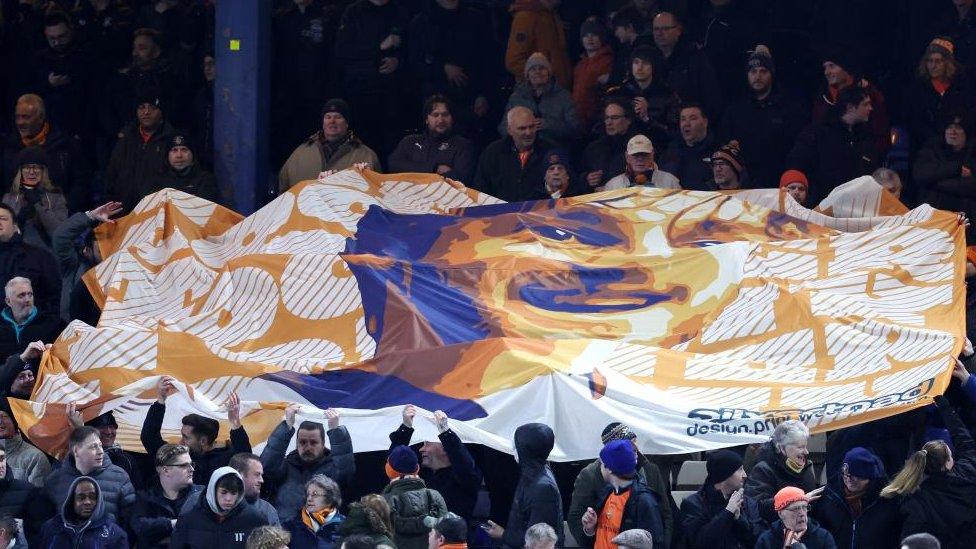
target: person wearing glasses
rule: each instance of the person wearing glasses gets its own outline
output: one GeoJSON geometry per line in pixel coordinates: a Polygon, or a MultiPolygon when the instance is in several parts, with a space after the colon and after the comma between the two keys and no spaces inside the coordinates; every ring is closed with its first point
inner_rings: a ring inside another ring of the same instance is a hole
{"type": "Polygon", "coordinates": [[[754,549],[778,549],[795,547],[796,544],[801,544],[808,549],[836,549],[837,545],[830,533],[809,517],[810,500],[802,489],[794,486],[789,486],[777,491],[774,500],[774,508],[779,517],[766,532],[761,535],[754,549]]]}
{"type": "Polygon", "coordinates": [[[316,474],[305,484],[305,505],[301,508],[300,515],[287,521],[281,526],[292,535],[289,547],[293,549],[335,549],[340,538],[339,527],[346,518],[338,511],[342,502],[340,488],[335,481],[322,474],[316,474]]]}
{"type": "Polygon", "coordinates": [[[880,458],[864,447],[854,447],[845,454],[840,474],[828,480],[823,497],[813,504],[812,512],[822,526],[830,532],[840,547],[894,547],[898,545],[901,528],[897,501],[878,497],[888,481],[884,466],[880,458]]]}
{"type": "Polygon", "coordinates": [[[156,452],[155,467],[158,477],[158,482],[152,482],[148,488],[138,493],[129,524],[137,539],[139,547],[152,548],[164,548],[169,546],[170,537],[183,507],[188,500],[202,492],[202,487],[193,484],[194,466],[187,446],[174,444],[165,444],[156,452]]]}
{"type": "Polygon", "coordinates": [[[583,154],[583,168],[581,176],[584,182],[584,188],[598,190],[612,178],[626,171],[625,153],[628,141],[635,135],[633,106],[631,102],[621,97],[611,97],[606,100],[603,112],[603,134],[585,147],[583,154]]]}

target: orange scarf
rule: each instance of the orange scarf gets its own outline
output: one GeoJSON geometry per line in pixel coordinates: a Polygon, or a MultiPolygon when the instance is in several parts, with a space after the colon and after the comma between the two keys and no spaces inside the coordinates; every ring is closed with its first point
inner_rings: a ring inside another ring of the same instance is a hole
{"type": "Polygon", "coordinates": [[[447,543],[439,545],[439,549],[467,549],[468,545],[464,542],[459,543],[447,543]]]}
{"type": "Polygon", "coordinates": [[[328,519],[328,516],[335,510],[334,507],[325,507],[321,510],[310,514],[307,509],[308,508],[303,507],[301,513],[301,518],[303,522],[308,528],[314,532],[317,532],[319,528],[325,524],[328,519]]]}
{"type": "Polygon", "coordinates": [[[419,464],[415,471],[411,473],[402,473],[394,469],[387,460],[385,464],[385,472],[389,480],[396,480],[406,475],[411,474],[415,475],[419,473],[419,464]]]}
{"type": "Polygon", "coordinates": [[[45,142],[50,130],[50,126],[48,122],[44,122],[42,128],[38,134],[32,137],[21,137],[21,141],[24,147],[36,146],[43,145],[45,142]]]}
{"type": "Polygon", "coordinates": [[[152,138],[155,132],[146,132],[140,125],[138,128],[141,137],[144,144],[148,143],[152,138]]]}
{"type": "Polygon", "coordinates": [[[931,79],[931,83],[936,92],[942,97],[950,87],[951,83],[949,82],[935,79],[931,79]]]}

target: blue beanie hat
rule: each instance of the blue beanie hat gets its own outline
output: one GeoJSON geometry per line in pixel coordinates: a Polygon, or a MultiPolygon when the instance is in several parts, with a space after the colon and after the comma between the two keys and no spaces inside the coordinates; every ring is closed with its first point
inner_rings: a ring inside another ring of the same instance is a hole
{"type": "Polygon", "coordinates": [[[848,474],[863,479],[873,480],[886,478],[884,466],[880,459],[870,451],[862,447],[854,447],[845,454],[843,463],[847,465],[848,474]]]}
{"type": "Polygon", "coordinates": [[[612,440],[604,445],[600,453],[600,460],[610,471],[616,475],[630,477],[636,473],[637,461],[636,453],[632,442],[628,440],[612,440]]]}
{"type": "Polygon", "coordinates": [[[417,457],[415,452],[407,446],[400,445],[393,448],[390,452],[388,459],[388,463],[396,472],[407,475],[417,474],[419,467],[417,457]]]}

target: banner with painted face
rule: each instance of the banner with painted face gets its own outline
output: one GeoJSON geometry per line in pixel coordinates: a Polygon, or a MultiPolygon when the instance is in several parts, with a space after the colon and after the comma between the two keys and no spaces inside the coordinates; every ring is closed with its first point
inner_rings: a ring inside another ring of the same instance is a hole
{"type": "MultiPolygon", "coordinates": [[[[781,191],[720,193],[633,188],[557,200],[507,204],[431,174],[388,175],[350,170],[296,186],[247,219],[199,198],[167,189],[144,199],[130,216],[97,230],[103,262],[86,275],[86,283],[104,310],[96,328],[74,321],[44,356],[30,401],[10,399],[21,428],[45,452],[62,453],[68,430],[64,404],[77,401],[85,421],[112,409],[119,424],[118,443],[140,451],[139,432],[160,375],[175,377],[177,392],[168,398],[163,437],[177,440],[182,416],[194,412],[219,419],[226,439],[226,401],[233,391],[242,398],[242,422],[258,452],[290,402],[302,404],[299,420],[323,421],[325,408],[338,409],[358,451],[386,449],[406,404],[415,404],[427,418],[443,409],[461,439],[512,452],[511,436],[520,424],[537,421],[551,425],[557,434],[553,460],[581,459],[596,455],[601,429],[612,420],[630,424],[646,452],[679,453],[766,440],[777,422],[796,416],[818,432],[896,414],[926,404],[943,391],[964,338],[963,229],[955,215],[924,206],[892,216],[892,202],[872,180],[854,180],[843,191],[861,196],[857,204],[834,200],[832,211],[857,212],[858,218],[836,218],[803,208],[781,191]]],[[[416,421],[417,441],[437,435],[433,422],[416,421]]]]}

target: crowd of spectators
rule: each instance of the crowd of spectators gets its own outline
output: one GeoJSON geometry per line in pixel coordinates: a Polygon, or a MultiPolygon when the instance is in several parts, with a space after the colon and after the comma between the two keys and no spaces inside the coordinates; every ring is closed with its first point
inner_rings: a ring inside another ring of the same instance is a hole
{"type": "MultiPolygon", "coordinates": [[[[438,173],[507,201],[555,198],[642,185],[668,189],[717,190],[784,187],[796,201],[812,207],[841,183],[865,174],[910,205],[923,202],[976,216],[976,185],[972,170],[975,95],[967,72],[976,68],[976,18],[972,0],[574,0],[275,0],[272,20],[271,157],[280,192],[320,174],[363,165],[377,171],[438,173]]],[[[430,417],[440,435],[415,446],[415,408],[407,405],[382,457],[357,452],[337,412],[326,410],[326,424],[298,420],[300,406],[288,407],[260,455],[253,454],[235,394],[229,399],[230,441],[218,441],[219,423],[194,413],[183,418],[180,444],[167,443],[160,432],[173,379],[161,378],[140,435],[146,454],[121,449],[116,439],[118,424],[110,412],[84,424],[73,404],[67,410],[73,424],[67,456],[55,461],[26,440],[4,397],[0,405],[0,547],[243,547],[461,549],[467,545],[547,549],[570,542],[598,549],[845,547],[973,547],[976,524],[976,380],[968,372],[969,348],[937,405],[830,434],[824,465],[811,460],[806,426],[793,420],[780,423],[768,444],[710,452],[703,457],[708,475],[695,493],[676,501],[673,478],[683,458],[644,455],[628,426],[610,423],[594,446],[594,462],[549,465],[555,434],[546,424],[524,424],[513,435],[518,461],[483,447],[463,444],[441,411],[430,417]]],[[[133,208],[146,194],[169,187],[227,204],[214,175],[215,6],[212,0],[1,0],[0,5],[0,195],[0,273],[6,303],[0,319],[0,396],[29,397],[42,353],[72,318],[95,324],[100,313],[79,276],[101,260],[90,230],[133,208]]]]}

